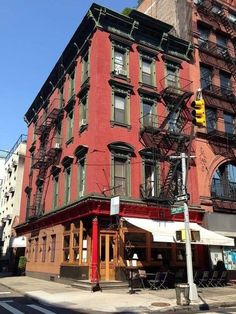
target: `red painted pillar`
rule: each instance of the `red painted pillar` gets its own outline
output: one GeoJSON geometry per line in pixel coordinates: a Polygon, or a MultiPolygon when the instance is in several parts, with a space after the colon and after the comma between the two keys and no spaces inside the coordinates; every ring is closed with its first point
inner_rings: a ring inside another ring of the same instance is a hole
{"type": "Polygon", "coordinates": [[[99,283],[99,231],[98,222],[98,218],[97,216],[92,219],[92,250],[91,269],[91,277],[92,289],[93,291],[100,290],[99,283]]]}

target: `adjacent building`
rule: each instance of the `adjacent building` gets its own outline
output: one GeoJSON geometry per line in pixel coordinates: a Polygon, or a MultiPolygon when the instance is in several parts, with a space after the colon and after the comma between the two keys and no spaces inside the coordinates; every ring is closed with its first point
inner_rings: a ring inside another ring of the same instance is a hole
{"type": "MultiPolygon", "coordinates": [[[[197,130],[194,145],[196,155],[197,177],[197,184],[199,192],[199,203],[204,212],[204,224],[207,228],[216,232],[236,239],[235,227],[236,221],[236,188],[235,139],[235,110],[236,106],[235,87],[236,71],[235,56],[236,34],[236,1],[213,1],[209,0],[179,1],[172,0],[168,1],[160,0],[153,1],[145,0],[140,3],[138,10],[174,25],[176,34],[193,42],[195,63],[190,67],[195,88],[201,87],[206,107],[207,127],[197,130]],[[182,12],[186,16],[182,19],[182,12]]],[[[228,270],[236,270],[236,247],[218,247],[210,247],[211,263],[215,265],[218,259],[223,259],[228,270]]]]}
{"type": "MultiPolygon", "coordinates": [[[[194,61],[192,43],[174,35],[172,26],[134,10],[127,17],[93,3],[24,117],[28,125],[27,152],[31,158],[26,158],[21,206],[20,223],[16,229],[19,236],[26,236],[27,273],[42,278],[64,277],[90,280],[95,285],[100,280],[126,280],[126,268],[129,261],[135,258],[138,266],[151,269],[160,267],[164,261],[165,266],[174,271],[185,266],[185,245],[176,235],[176,231],[184,230],[183,213],[171,215],[170,207],[178,207],[178,196],[183,195],[181,161],[169,157],[189,152],[192,146],[192,127],[190,106],[195,90],[190,66],[194,61]]],[[[197,169],[193,162],[188,173],[188,186],[191,229],[201,234],[192,240],[199,245],[192,245],[194,268],[206,267],[207,245],[232,245],[231,239],[212,233],[201,227],[205,211],[200,204],[198,187],[196,183],[197,169]]]]}
{"type": "Polygon", "coordinates": [[[24,249],[26,245],[26,239],[23,237],[17,238],[13,227],[19,223],[20,203],[21,203],[22,187],[24,169],[24,165],[26,154],[26,146],[27,138],[25,135],[21,135],[10,151],[5,155],[3,172],[2,185],[0,199],[0,207],[1,249],[0,266],[6,270],[13,270],[16,260],[20,255],[24,255],[24,249]]]}

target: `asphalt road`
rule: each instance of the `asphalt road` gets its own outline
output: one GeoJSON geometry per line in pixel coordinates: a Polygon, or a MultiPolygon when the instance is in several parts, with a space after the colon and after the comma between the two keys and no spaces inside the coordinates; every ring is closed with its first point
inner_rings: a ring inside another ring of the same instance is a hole
{"type": "Polygon", "coordinates": [[[0,314],[40,314],[44,313],[45,314],[67,314],[80,313],[82,314],[82,312],[75,311],[67,309],[53,307],[37,303],[27,298],[26,298],[20,294],[5,287],[1,285],[0,286],[0,314]]]}
{"type": "MultiPolygon", "coordinates": [[[[235,306],[233,307],[221,307],[210,310],[200,311],[180,311],[174,312],[177,314],[195,314],[205,314],[203,313],[210,314],[235,314],[236,312],[236,308],[235,306]]],[[[173,312],[165,312],[165,314],[173,314],[173,312]]]]}

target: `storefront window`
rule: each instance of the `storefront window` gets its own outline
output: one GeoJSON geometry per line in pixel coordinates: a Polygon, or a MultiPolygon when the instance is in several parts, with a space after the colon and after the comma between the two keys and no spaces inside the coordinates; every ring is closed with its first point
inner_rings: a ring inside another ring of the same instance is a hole
{"type": "Polygon", "coordinates": [[[65,237],[64,235],[64,243],[63,247],[64,253],[64,261],[67,261],[68,262],[70,257],[69,256],[70,239],[70,235],[66,235],[65,237]]]}
{"type": "Polygon", "coordinates": [[[147,259],[146,256],[146,235],[145,233],[141,233],[127,232],[125,235],[125,249],[124,256],[125,260],[129,260],[133,258],[134,254],[137,254],[139,262],[140,261],[144,261],[147,259]]]}
{"type": "Polygon", "coordinates": [[[236,250],[234,249],[224,248],[223,253],[225,266],[227,270],[236,270],[236,250]]]}

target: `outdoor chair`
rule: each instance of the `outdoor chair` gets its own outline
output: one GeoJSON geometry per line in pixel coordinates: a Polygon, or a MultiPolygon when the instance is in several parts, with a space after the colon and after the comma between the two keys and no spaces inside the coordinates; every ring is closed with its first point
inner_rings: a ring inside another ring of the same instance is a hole
{"type": "Polygon", "coordinates": [[[156,290],[163,288],[164,289],[168,289],[168,278],[169,272],[159,272],[161,273],[157,273],[154,280],[149,280],[150,288],[156,290]]]}
{"type": "Polygon", "coordinates": [[[150,289],[157,289],[157,287],[158,287],[160,283],[161,273],[159,272],[157,272],[154,277],[154,279],[149,279],[147,280],[150,287],[150,289]]]}
{"type": "Polygon", "coordinates": [[[204,271],[202,275],[199,279],[197,284],[199,288],[200,287],[207,287],[207,286],[209,279],[209,271],[204,271]]]}
{"type": "Polygon", "coordinates": [[[217,286],[221,286],[222,287],[226,285],[227,283],[228,278],[228,274],[227,271],[223,271],[218,279],[216,283],[217,286]]]}
{"type": "Polygon", "coordinates": [[[143,270],[139,269],[138,271],[138,275],[140,282],[142,288],[145,289],[147,284],[147,275],[146,270],[143,270]]]}
{"type": "Polygon", "coordinates": [[[218,278],[219,276],[219,272],[217,271],[213,271],[212,275],[211,276],[208,281],[207,286],[210,287],[210,286],[212,287],[216,287],[217,285],[218,278]]]}
{"type": "Polygon", "coordinates": [[[196,272],[195,270],[193,281],[197,286],[198,284],[198,283],[201,277],[202,273],[201,272],[197,270],[196,272]]]}

